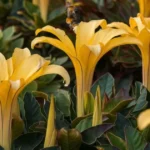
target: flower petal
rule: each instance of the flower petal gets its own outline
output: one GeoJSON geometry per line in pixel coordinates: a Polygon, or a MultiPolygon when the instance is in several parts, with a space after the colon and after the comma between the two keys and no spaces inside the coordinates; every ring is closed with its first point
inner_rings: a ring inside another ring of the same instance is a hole
{"type": "MultiPolygon", "coordinates": [[[[57,74],[63,77],[65,81],[65,86],[68,86],[70,82],[70,77],[68,73],[65,69],[66,68],[61,67],[63,66],[55,65],[48,65],[50,66],[46,66],[44,67],[32,77],[32,81],[41,76],[48,74],[57,74]]],[[[29,80],[31,80],[30,78],[29,80]]]]}
{"type": "Polygon", "coordinates": [[[14,99],[17,97],[24,88],[27,84],[28,86],[28,84],[36,79],[41,76],[49,74],[58,74],[64,78],[65,82],[65,86],[69,85],[70,81],[70,77],[68,73],[62,66],[56,65],[52,65],[46,66],[46,65],[43,67],[31,76],[24,82],[25,81],[21,81],[22,83],[21,82],[21,87],[20,87],[15,95],[15,98],[14,99]]]}
{"type": "Polygon", "coordinates": [[[1,52],[0,55],[0,69],[2,72],[0,74],[0,82],[4,80],[8,80],[8,71],[7,62],[3,54],[1,52]]]}
{"type": "Polygon", "coordinates": [[[96,28],[99,28],[97,27],[102,26],[102,28],[105,28],[107,24],[105,20],[92,20],[94,21],[86,22],[81,22],[76,28],[76,45],[77,53],[79,53],[80,49],[83,45],[87,45],[91,43],[90,42],[95,33],[96,28]]]}
{"type": "Polygon", "coordinates": [[[0,84],[0,99],[2,107],[2,109],[6,108],[4,107],[7,101],[8,96],[9,94],[10,86],[10,82],[8,81],[2,81],[0,84]]]}
{"type": "Polygon", "coordinates": [[[120,29],[106,28],[108,29],[104,29],[97,32],[94,37],[92,41],[92,44],[97,44],[101,43],[105,45],[113,38],[118,36],[127,34],[128,33],[124,30],[120,29]]]}
{"type": "Polygon", "coordinates": [[[69,49],[74,56],[76,52],[75,53],[75,49],[74,46],[72,42],[63,30],[55,28],[51,26],[46,26],[40,29],[37,29],[36,31],[36,35],[42,31],[48,32],[54,34],[65,46],[65,48],[66,46],[68,50],[69,49]]]}
{"type": "Polygon", "coordinates": [[[132,30],[136,31],[137,30],[139,34],[145,28],[147,27],[144,25],[144,18],[139,13],[138,17],[134,17],[133,19],[131,16],[129,21],[129,23],[132,30]],[[138,29],[138,30],[137,29],[138,29]]]}
{"type": "Polygon", "coordinates": [[[141,113],[140,114],[137,119],[138,126],[140,130],[141,130],[145,129],[149,124],[150,126],[150,109],[148,109],[146,110],[141,113]]]}
{"type": "Polygon", "coordinates": [[[33,55],[32,55],[26,59],[15,69],[13,74],[10,79],[13,80],[17,80],[23,78],[25,80],[26,80],[36,72],[43,66],[46,64],[48,65],[49,63],[50,62],[45,60],[39,55],[35,54],[33,55]]]}
{"type": "Polygon", "coordinates": [[[132,34],[130,35],[134,35],[134,33],[129,26],[124,23],[120,22],[114,22],[109,24],[106,26],[113,28],[122,29],[126,31],[126,32],[132,34]]]}
{"type": "Polygon", "coordinates": [[[21,85],[20,80],[12,81],[10,79],[11,88],[15,90],[18,90],[19,89],[21,85]]]}
{"type": "Polygon", "coordinates": [[[73,54],[71,50],[70,52],[70,49],[67,48],[66,45],[63,45],[65,44],[60,41],[56,39],[43,36],[40,37],[38,37],[34,39],[31,43],[31,48],[33,49],[36,44],[41,43],[47,43],[56,47],[59,49],[63,50],[66,54],[70,56],[71,55],[73,55],[73,57],[77,54],[73,54]]]}
{"type": "Polygon", "coordinates": [[[99,44],[95,45],[86,45],[90,50],[91,51],[92,51],[95,56],[98,56],[100,54],[101,50],[101,45],[99,44]]]}
{"type": "Polygon", "coordinates": [[[13,72],[13,63],[12,58],[11,58],[7,59],[8,72],[9,76],[11,76],[13,72]]]}
{"type": "Polygon", "coordinates": [[[106,45],[102,51],[101,56],[100,54],[100,58],[110,50],[114,48],[115,47],[128,44],[135,44],[141,46],[142,46],[142,45],[141,41],[136,38],[128,36],[123,36],[125,37],[121,37],[115,38],[109,41],[106,45]]]}
{"type": "Polygon", "coordinates": [[[14,69],[19,66],[22,62],[23,61],[30,56],[31,56],[30,50],[27,48],[22,49],[18,48],[15,48],[12,58],[13,62],[13,65],[14,69]]]}

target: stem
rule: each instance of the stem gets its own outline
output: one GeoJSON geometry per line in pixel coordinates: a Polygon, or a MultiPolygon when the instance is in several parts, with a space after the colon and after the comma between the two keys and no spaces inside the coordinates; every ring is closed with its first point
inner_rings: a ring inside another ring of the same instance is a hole
{"type": "Polygon", "coordinates": [[[75,63],[74,66],[76,74],[76,82],[77,96],[77,116],[80,117],[84,115],[84,105],[83,98],[85,90],[85,81],[84,76],[83,72],[84,73],[82,69],[80,64],[79,63],[75,63]]]}
{"type": "Polygon", "coordinates": [[[145,45],[144,49],[140,48],[141,49],[142,59],[142,72],[143,84],[148,90],[150,93],[150,60],[149,55],[150,53],[149,44],[145,44],[145,45]]]}
{"type": "Polygon", "coordinates": [[[86,69],[88,70],[83,69],[83,68],[79,61],[77,60],[75,61],[71,61],[73,62],[76,74],[76,80],[77,84],[76,82],[77,94],[77,116],[79,117],[84,116],[84,94],[85,92],[90,91],[91,86],[93,77],[94,69],[94,68],[90,70],[86,69]]]}
{"type": "Polygon", "coordinates": [[[6,111],[4,116],[3,114],[3,127],[2,131],[3,135],[3,141],[1,146],[6,150],[10,150],[11,148],[11,135],[12,137],[11,129],[12,117],[9,111],[7,110],[6,109],[7,113],[6,111]]]}
{"type": "Polygon", "coordinates": [[[142,76],[143,80],[143,84],[148,90],[150,93],[150,65],[149,60],[147,60],[149,61],[143,60],[142,65],[143,78],[142,76]]]}

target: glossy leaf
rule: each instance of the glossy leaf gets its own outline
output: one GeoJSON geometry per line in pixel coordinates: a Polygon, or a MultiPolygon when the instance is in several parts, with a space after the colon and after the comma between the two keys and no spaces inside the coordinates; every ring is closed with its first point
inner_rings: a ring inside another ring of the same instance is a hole
{"type": "Polygon", "coordinates": [[[118,136],[124,140],[125,140],[125,135],[124,130],[125,126],[130,126],[131,124],[129,120],[125,118],[126,117],[121,114],[119,113],[118,112],[117,117],[115,124],[115,127],[113,129],[113,134],[114,132],[116,136],[118,136]]]}
{"type": "Polygon", "coordinates": [[[107,113],[117,113],[118,112],[127,106],[132,100],[130,99],[125,100],[115,99],[111,99],[106,105],[104,109],[104,112],[107,113]]]}
{"type": "Polygon", "coordinates": [[[15,32],[15,30],[14,26],[11,26],[7,28],[3,31],[3,41],[7,41],[11,40],[12,37],[15,32]]]}
{"type": "Polygon", "coordinates": [[[92,114],[88,114],[90,115],[81,116],[83,117],[78,117],[73,120],[71,124],[72,124],[72,128],[74,128],[81,122],[79,121],[86,119],[84,118],[92,117],[92,114]]]}
{"type": "Polygon", "coordinates": [[[17,138],[23,133],[24,129],[24,124],[23,120],[19,117],[18,116],[14,116],[12,120],[12,140],[13,140],[17,138]]]}
{"type": "Polygon", "coordinates": [[[33,132],[38,132],[45,133],[46,131],[46,122],[42,121],[38,121],[40,122],[37,122],[30,126],[30,130],[35,131],[33,132]]]}
{"type": "Polygon", "coordinates": [[[91,127],[92,127],[92,117],[88,117],[84,119],[79,122],[79,123],[75,128],[81,132],[82,132],[87,129],[91,127]]]}
{"type": "Polygon", "coordinates": [[[86,115],[90,114],[88,113],[93,113],[94,105],[94,101],[95,101],[93,96],[90,92],[86,92],[84,95],[84,110],[86,115]]]}
{"type": "Polygon", "coordinates": [[[37,101],[33,96],[31,93],[26,93],[24,99],[24,103],[25,113],[27,126],[29,127],[33,124],[39,121],[41,121],[45,120],[45,119],[41,111],[40,105],[39,105],[37,101]]]}
{"type": "Polygon", "coordinates": [[[125,133],[127,144],[127,149],[130,150],[140,150],[144,149],[146,145],[146,141],[145,140],[141,135],[139,132],[140,131],[138,131],[134,128],[130,126],[127,126],[125,129],[125,133]]]}
{"type": "Polygon", "coordinates": [[[110,132],[109,132],[106,134],[108,139],[111,144],[111,145],[116,147],[120,150],[127,150],[126,143],[124,140],[110,132]]]}
{"type": "Polygon", "coordinates": [[[57,94],[55,96],[55,100],[56,106],[64,115],[65,116],[70,116],[71,114],[70,115],[70,110],[71,102],[70,97],[68,92],[64,90],[59,90],[57,94]]]}
{"type": "Polygon", "coordinates": [[[112,90],[114,86],[114,79],[111,74],[107,73],[106,74],[99,78],[93,85],[91,89],[92,94],[95,96],[97,87],[99,84],[101,91],[101,98],[103,99],[105,92],[108,96],[109,98],[112,94],[112,90]]]}
{"type": "Polygon", "coordinates": [[[133,112],[135,112],[143,110],[146,106],[148,102],[146,101],[147,99],[147,91],[145,87],[143,87],[142,83],[138,82],[135,83],[136,88],[135,95],[136,93],[136,97],[137,101],[136,99],[136,104],[133,110],[133,112]]]}
{"type": "Polygon", "coordinates": [[[61,147],[61,150],[79,150],[81,143],[82,139],[81,135],[79,131],[75,129],[71,129],[67,130],[63,128],[58,132],[58,142],[61,147]]]}
{"type": "Polygon", "coordinates": [[[16,150],[32,150],[38,146],[42,141],[44,136],[42,136],[44,135],[38,132],[34,132],[32,133],[28,133],[21,136],[14,141],[14,146],[16,150]]]}
{"type": "Polygon", "coordinates": [[[100,138],[103,134],[114,126],[113,124],[104,124],[100,125],[97,126],[93,127],[92,127],[86,130],[81,133],[82,134],[82,138],[83,142],[89,145],[94,144],[98,138],[100,138]]]}

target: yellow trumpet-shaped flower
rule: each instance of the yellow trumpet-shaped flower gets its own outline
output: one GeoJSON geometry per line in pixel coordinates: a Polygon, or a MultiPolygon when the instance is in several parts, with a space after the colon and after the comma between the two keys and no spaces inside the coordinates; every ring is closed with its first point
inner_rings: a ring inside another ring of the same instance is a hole
{"type": "Polygon", "coordinates": [[[82,22],[77,26],[74,29],[74,30],[76,34],[76,40],[75,47],[72,42],[63,30],[55,28],[51,26],[46,26],[40,29],[36,29],[36,34],[37,34],[43,31],[48,32],[56,36],[57,38],[46,37],[44,36],[35,38],[32,42],[32,49],[38,43],[48,43],[64,51],[70,58],[74,66],[76,74],[77,86],[77,116],[81,116],[84,115],[84,109],[83,96],[86,91],[90,91],[94,71],[97,63],[103,55],[105,55],[108,51],[117,46],[127,44],[131,44],[138,43],[140,42],[136,39],[132,37],[126,36],[127,32],[121,29],[116,29],[107,27],[107,24],[105,20],[92,20],[94,21],[86,22],[82,22]]]}
{"type": "Polygon", "coordinates": [[[117,22],[110,24],[109,23],[109,27],[115,27],[120,29],[124,29],[127,32],[132,36],[137,38],[141,41],[142,45],[137,44],[140,49],[142,57],[142,72],[143,84],[150,92],[150,18],[145,18],[140,14],[137,15],[139,16],[132,18],[131,16],[129,23],[130,21],[130,27],[127,25],[123,23],[119,23],[117,22]]]}
{"type": "Polygon", "coordinates": [[[149,126],[150,124],[150,109],[148,109],[146,110],[141,113],[140,114],[137,119],[137,124],[139,129],[142,130],[149,126]]]}
{"type": "Polygon", "coordinates": [[[31,55],[29,50],[27,48],[23,49],[16,48],[14,51],[13,56],[7,60],[6,60],[4,56],[0,53],[0,145],[5,148],[3,149],[10,150],[11,148],[11,127],[14,109],[16,108],[17,100],[17,98],[19,94],[27,84],[39,77],[46,74],[58,74],[62,76],[66,81],[66,84],[69,84],[70,80],[69,76],[67,72],[63,67],[55,65],[50,65],[49,66],[50,62],[46,60],[39,55],[35,54],[31,55]]]}
{"type": "Polygon", "coordinates": [[[140,12],[144,17],[150,17],[150,1],[148,0],[138,0],[139,4],[140,12]]]}

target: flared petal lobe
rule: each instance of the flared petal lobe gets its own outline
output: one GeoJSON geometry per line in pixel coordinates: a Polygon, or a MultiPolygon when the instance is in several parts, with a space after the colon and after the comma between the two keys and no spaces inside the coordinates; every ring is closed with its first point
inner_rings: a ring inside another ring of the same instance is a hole
{"type": "Polygon", "coordinates": [[[0,69],[2,72],[0,74],[0,82],[4,80],[8,80],[8,71],[7,62],[4,56],[2,56],[4,55],[0,53],[0,69]]]}
{"type": "Polygon", "coordinates": [[[104,20],[92,20],[94,21],[86,22],[81,22],[76,28],[76,47],[77,55],[81,54],[80,53],[80,50],[82,46],[86,45],[90,45],[90,42],[95,33],[97,28],[101,26],[102,28],[106,28],[107,22],[104,20]]]}
{"type": "Polygon", "coordinates": [[[18,48],[15,48],[12,58],[13,62],[13,68],[15,68],[19,66],[22,62],[30,56],[31,56],[30,50],[27,48],[22,49],[18,48]]]}
{"type": "MultiPolygon", "coordinates": [[[[48,32],[56,36],[58,39],[54,38],[52,38],[56,40],[55,41],[59,42],[58,41],[60,42],[58,43],[62,43],[61,46],[62,44],[64,48],[65,46],[65,50],[63,47],[62,51],[63,49],[68,55],[69,53],[73,55],[73,56],[77,54],[76,53],[74,46],[72,42],[63,30],[55,28],[51,26],[46,26],[40,29],[37,29],[36,31],[36,35],[43,31],[44,32],[48,32]]],[[[56,44],[56,48],[57,46],[59,44],[56,44]]],[[[52,42],[54,43],[54,40],[52,42]]],[[[58,47],[58,48],[62,49],[59,47],[58,47]]]]}
{"type": "Polygon", "coordinates": [[[142,130],[149,126],[150,124],[150,109],[148,109],[146,110],[141,113],[140,114],[137,119],[138,127],[141,131],[142,130]]]}

